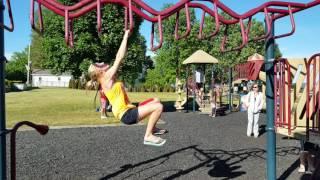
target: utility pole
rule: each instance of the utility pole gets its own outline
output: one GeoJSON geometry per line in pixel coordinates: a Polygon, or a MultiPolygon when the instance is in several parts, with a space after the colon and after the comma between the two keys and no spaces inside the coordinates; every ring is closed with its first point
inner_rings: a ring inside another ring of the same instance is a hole
{"type": "Polygon", "coordinates": [[[30,56],[31,50],[31,44],[29,44],[28,53],[28,64],[26,65],[25,66],[27,70],[27,83],[26,81],[27,86],[30,86],[30,78],[31,64],[30,56]]]}

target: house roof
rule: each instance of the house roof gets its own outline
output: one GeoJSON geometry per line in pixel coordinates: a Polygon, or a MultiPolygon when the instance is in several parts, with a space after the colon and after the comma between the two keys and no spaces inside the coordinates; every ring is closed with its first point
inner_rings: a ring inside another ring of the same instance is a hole
{"type": "Polygon", "coordinates": [[[57,76],[61,75],[59,76],[63,75],[67,76],[71,76],[71,73],[69,72],[65,72],[61,74],[55,74],[51,73],[51,71],[47,69],[33,69],[32,71],[32,75],[36,75],[51,76],[57,76]]]}
{"type": "Polygon", "coordinates": [[[184,59],[183,64],[211,64],[218,63],[218,60],[214,57],[210,55],[202,50],[198,50],[190,56],[185,60],[184,59]]]}

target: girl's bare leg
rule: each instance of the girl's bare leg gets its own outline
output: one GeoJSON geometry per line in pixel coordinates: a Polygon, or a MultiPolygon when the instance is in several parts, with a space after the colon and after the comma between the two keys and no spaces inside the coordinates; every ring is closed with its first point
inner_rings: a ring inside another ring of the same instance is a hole
{"type": "Polygon", "coordinates": [[[148,103],[147,107],[146,105],[138,107],[139,116],[139,120],[141,120],[149,116],[149,118],[148,122],[144,139],[147,140],[155,140],[157,137],[152,134],[152,132],[156,124],[160,117],[163,110],[163,105],[159,102],[160,103],[156,102],[152,103],[148,103]]]}

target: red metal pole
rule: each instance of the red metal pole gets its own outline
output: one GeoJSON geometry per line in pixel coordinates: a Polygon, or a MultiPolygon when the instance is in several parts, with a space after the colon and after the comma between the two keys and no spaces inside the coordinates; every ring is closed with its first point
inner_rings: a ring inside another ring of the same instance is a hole
{"type": "MultiPolygon", "coordinates": [[[[312,92],[312,115],[315,111],[315,99],[316,93],[315,95],[316,91],[316,88],[315,90],[316,84],[316,61],[313,59],[312,58],[313,64],[313,77],[312,92]]],[[[313,123],[313,120],[312,121],[313,123]]]]}
{"type": "MultiPolygon", "coordinates": [[[[317,100],[318,106],[317,113],[320,113],[320,62],[317,64],[319,64],[318,69],[318,92],[317,94],[318,98],[318,102],[317,100]]],[[[318,128],[318,132],[320,129],[320,125],[319,121],[320,123],[320,119],[318,116],[318,123],[317,121],[318,128]]],[[[320,57],[319,56],[315,56],[315,60],[318,60],[316,59],[320,57]]]]}
{"type": "Polygon", "coordinates": [[[279,97],[277,91],[278,93],[278,71],[277,69],[278,63],[275,63],[274,68],[274,90],[275,94],[274,103],[275,104],[274,109],[274,116],[275,126],[278,127],[278,99],[279,97]]]}
{"type": "Polygon", "coordinates": [[[290,65],[286,59],[287,68],[288,84],[288,106],[287,110],[288,118],[288,130],[289,128],[288,134],[291,135],[291,107],[292,109],[291,104],[291,82],[292,84],[291,77],[291,69],[290,65]]]}
{"type": "Polygon", "coordinates": [[[287,99],[286,92],[286,68],[285,59],[282,60],[283,68],[283,88],[282,86],[283,90],[283,103],[284,101],[283,106],[283,121],[286,126],[288,124],[286,111],[287,110],[286,107],[286,102],[287,104],[286,99],[287,99]]]}
{"type": "Polygon", "coordinates": [[[275,39],[280,38],[286,37],[292,35],[295,31],[295,22],[291,7],[289,4],[288,8],[290,17],[290,20],[292,28],[291,32],[285,34],[279,35],[278,35],[274,37],[275,39]]]}
{"type": "Polygon", "coordinates": [[[309,110],[310,112],[309,108],[310,100],[309,101],[310,85],[310,70],[311,60],[313,59],[309,59],[308,63],[307,61],[307,67],[306,65],[307,71],[307,78],[306,93],[306,97],[307,95],[306,100],[306,141],[310,140],[309,139],[309,110]]]}
{"type": "Polygon", "coordinates": [[[185,4],[185,8],[186,20],[187,25],[186,32],[181,36],[180,37],[178,30],[179,32],[179,10],[176,14],[176,18],[175,33],[175,39],[178,40],[186,37],[190,34],[191,30],[190,15],[189,8],[188,4],[185,4]]]}
{"type": "Polygon", "coordinates": [[[11,132],[10,143],[11,159],[10,157],[11,175],[11,179],[14,180],[16,179],[16,133],[20,126],[25,125],[29,126],[33,128],[42,135],[48,134],[47,133],[50,127],[43,125],[38,125],[28,121],[23,121],[18,123],[17,123],[10,132],[11,132]]]}

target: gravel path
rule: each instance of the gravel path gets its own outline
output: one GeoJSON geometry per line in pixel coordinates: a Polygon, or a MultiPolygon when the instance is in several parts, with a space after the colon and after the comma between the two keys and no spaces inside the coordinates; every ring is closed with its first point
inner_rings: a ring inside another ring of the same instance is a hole
{"type": "MultiPolygon", "coordinates": [[[[162,119],[167,123],[159,125],[168,129],[169,133],[163,136],[168,139],[164,147],[157,148],[143,145],[144,126],[92,127],[88,128],[60,129],[50,130],[46,136],[41,136],[34,131],[22,131],[17,133],[17,179],[74,179],[78,180],[83,179],[189,179],[203,180],[208,179],[234,179],[255,180],[266,179],[266,132],[258,138],[247,138],[246,133],[246,113],[234,113],[213,119],[207,116],[196,113],[184,113],[172,112],[164,114],[162,119]]],[[[285,139],[281,136],[277,136],[277,176],[281,179],[300,179],[301,175],[297,173],[299,145],[298,141],[285,139]]],[[[265,125],[265,115],[261,115],[260,126],[265,125]]]]}

